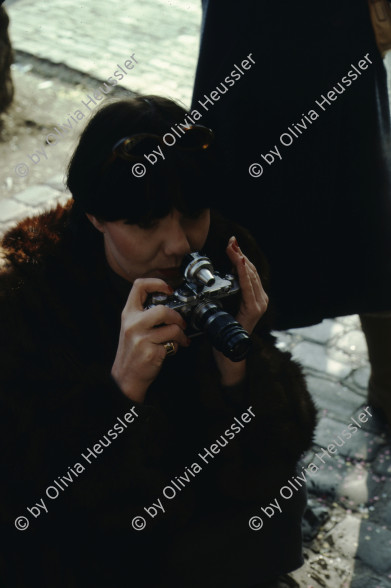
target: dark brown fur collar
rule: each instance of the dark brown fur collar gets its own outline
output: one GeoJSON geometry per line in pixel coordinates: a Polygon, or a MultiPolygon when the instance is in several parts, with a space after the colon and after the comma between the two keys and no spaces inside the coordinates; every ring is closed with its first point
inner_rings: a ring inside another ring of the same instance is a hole
{"type": "Polygon", "coordinates": [[[24,219],[6,233],[1,242],[1,248],[0,252],[7,265],[18,266],[28,264],[39,264],[49,256],[53,255],[64,231],[69,219],[69,212],[72,206],[72,200],[69,200],[65,206],[59,204],[54,208],[41,214],[29,217],[24,219]]]}

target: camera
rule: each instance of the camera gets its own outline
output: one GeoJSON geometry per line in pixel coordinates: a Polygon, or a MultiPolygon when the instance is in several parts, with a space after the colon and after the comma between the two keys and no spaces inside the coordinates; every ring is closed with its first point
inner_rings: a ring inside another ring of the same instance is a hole
{"type": "Polygon", "coordinates": [[[214,270],[211,259],[196,252],[185,256],[181,269],[184,277],[182,284],[170,296],[158,292],[148,296],[145,308],[150,308],[159,304],[166,305],[180,313],[190,327],[186,334],[191,337],[204,333],[208,336],[213,346],[232,361],[239,361],[245,358],[251,346],[251,340],[249,335],[233,317],[222,309],[220,299],[236,294],[240,290],[238,280],[232,275],[228,274],[222,277],[214,270]]]}

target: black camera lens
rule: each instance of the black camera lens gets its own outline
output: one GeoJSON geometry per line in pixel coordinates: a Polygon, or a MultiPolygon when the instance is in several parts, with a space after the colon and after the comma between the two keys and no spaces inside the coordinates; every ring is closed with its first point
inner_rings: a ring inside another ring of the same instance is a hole
{"type": "Polygon", "coordinates": [[[231,315],[224,311],[213,302],[199,303],[194,309],[192,317],[193,324],[196,328],[205,332],[209,337],[214,347],[221,352],[232,361],[237,362],[245,358],[251,346],[251,340],[247,332],[243,328],[231,315]]]}

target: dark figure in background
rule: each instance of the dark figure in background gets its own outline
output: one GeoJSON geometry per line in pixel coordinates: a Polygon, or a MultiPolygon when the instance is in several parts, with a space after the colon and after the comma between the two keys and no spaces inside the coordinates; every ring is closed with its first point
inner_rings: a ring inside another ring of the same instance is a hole
{"type": "Polygon", "coordinates": [[[4,8],[5,7],[0,7],[0,114],[6,111],[12,102],[14,95],[14,88],[11,75],[11,65],[13,61],[13,53],[8,33],[9,18],[4,8]]]}
{"type": "Polygon", "coordinates": [[[203,112],[202,122],[214,128],[220,155],[221,171],[215,191],[225,215],[233,218],[251,230],[269,260],[271,268],[271,298],[274,303],[276,328],[283,329],[315,324],[324,318],[359,313],[367,340],[372,369],[369,398],[373,405],[381,409],[391,424],[391,314],[381,314],[391,311],[391,228],[390,121],[385,69],[375,41],[366,0],[329,0],[323,3],[247,0],[240,4],[232,0],[203,0],[202,38],[192,106],[203,112]],[[222,82],[250,53],[255,63],[225,94],[222,82]],[[224,93],[206,112],[198,104],[217,87],[224,93]],[[264,171],[258,179],[250,176],[249,165],[260,162],[264,171]],[[273,150],[275,154],[268,157],[269,163],[262,157],[273,150]],[[308,115],[314,109],[319,117],[308,115]],[[358,64],[366,57],[362,70],[358,64]]]}

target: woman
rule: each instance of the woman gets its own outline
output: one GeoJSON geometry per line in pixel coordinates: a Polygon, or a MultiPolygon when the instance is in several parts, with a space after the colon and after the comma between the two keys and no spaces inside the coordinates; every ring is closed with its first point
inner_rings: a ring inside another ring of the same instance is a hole
{"type": "Polygon", "coordinates": [[[67,205],[21,223],[3,238],[3,249],[7,262],[1,277],[2,362],[1,391],[4,469],[8,483],[1,498],[2,519],[7,525],[7,553],[2,567],[9,586],[189,587],[238,588],[266,585],[302,564],[300,522],[305,502],[303,487],[290,498],[269,522],[260,507],[267,507],[294,472],[301,453],[310,447],[316,415],[299,367],[274,346],[263,283],[267,280],[265,262],[246,230],[211,213],[212,133],[204,127],[182,125],[186,112],[172,101],[150,95],[108,104],[95,115],[84,131],[69,166],[68,185],[74,199],[67,205]],[[250,334],[252,345],[247,357],[235,362],[216,350],[204,334],[189,339],[189,327],[180,313],[163,304],[149,306],[147,298],[154,292],[170,295],[180,281],[179,269],[186,254],[197,251],[209,257],[222,275],[235,271],[240,284],[241,294],[224,298],[224,307],[250,334]],[[143,155],[160,151],[165,157],[147,168],[144,177],[135,177],[135,167],[146,160],[143,155]],[[250,530],[248,520],[256,514],[264,519],[260,532],[250,530]],[[175,145],[167,135],[180,128],[175,145]]]}

